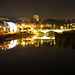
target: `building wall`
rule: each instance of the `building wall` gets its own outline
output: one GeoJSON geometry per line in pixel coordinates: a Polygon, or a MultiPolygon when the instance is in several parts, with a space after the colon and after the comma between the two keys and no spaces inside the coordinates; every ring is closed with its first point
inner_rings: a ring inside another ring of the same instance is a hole
{"type": "Polygon", "coordinates": [[[38,22],[39,20],[39,15],[33,15],[33,18],[37,20],[38,22]]]}

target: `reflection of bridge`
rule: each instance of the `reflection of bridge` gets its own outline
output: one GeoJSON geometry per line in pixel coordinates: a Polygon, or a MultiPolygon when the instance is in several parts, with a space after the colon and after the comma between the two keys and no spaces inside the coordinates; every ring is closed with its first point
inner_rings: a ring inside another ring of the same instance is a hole
{"type": "Polygon", "coordinates": [[[50,37],[45,36],[41,37],[33,37],[33,39],[55,39],[55,37],[50,37]]]}
{"type": "Polygon", "coordinates": [[[59,32],[57,33],[61,32],[66,31],[71,31],[73,29],[64,29],[60,30],[62,29],[58,29],[56,30],[53,29],[49,30],[34,30],[33,33],[41,32],[46,33],[51,31],[54,32],[59,32]]]}

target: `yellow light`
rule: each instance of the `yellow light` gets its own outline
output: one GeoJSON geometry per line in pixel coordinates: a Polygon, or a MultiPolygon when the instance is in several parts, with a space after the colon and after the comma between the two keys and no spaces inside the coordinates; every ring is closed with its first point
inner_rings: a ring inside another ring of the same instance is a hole
{"type": "Polygon", "coordinates": [[[33,26],[32,24],[31,26],[33,26]]]}
{"type": "Polygon", "coordinates": [[[20,44],[24,46],[25,44],[25,42],[23,42],[20,44]]]}
{"type": "Polygon", "coordinates": [[[8,27],[9,29],[9,26],[8,27]]]}
{"type": "Polygon", "coordinates": [[[59,27],[62,29],[63,29],[63,26],[59,27]]]}
{"type": "Polygon", "coordinates": [[[4,49],[3,47],[2,50],[4,49]]]}
{"type": "Polygon", "coordinates": [[[32,46],[34,44],[32,41],[32,46]]]}
{"type": "Polygon", "coordinates": [[[55,23],[54,26],[55,28],[55,23]]]}
{"type": "Polygon", "coordinates": [[[66,30],[66,27],[65,28],[66,30]]]}
{"type": "Polygon", "coordinates": [[[19,27],[22,28],[22,26],[19,27]]]}
{"type": "Polygon", "coordinates": [[[1,29],[1,25],[0,27],[1,29]]]}
{"type": "Polygon", "coordinates": [[[44,25],[41,25],[41,29],[43,26],[44,25]]]}
{"type": "Polygon", "coordinates": [[[75,27],[74,25],[71,27],[75,27]]]}
{"type": "Polygon", "coordinates": [[[22,24],[22,26],[25,26],[25,24],[22,24]]]}

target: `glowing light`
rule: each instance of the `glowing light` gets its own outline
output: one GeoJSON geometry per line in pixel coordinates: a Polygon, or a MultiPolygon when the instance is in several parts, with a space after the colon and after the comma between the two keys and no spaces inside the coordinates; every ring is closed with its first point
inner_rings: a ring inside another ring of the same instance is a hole
{"type": "Polygon", "coordinates": [[[41,32],[46,33],[50,31],[51,30],[38,30],[41,32]]]}
{"type": "Polygon", "coordinates": [[[63,26],[59,27],[62,29],[63,29],[63,26]]]}
{"type": "Polygon", "coordinates": [[[56,43],[54,39],[54,41],[54,46],[56,43]]]}
{"type": "Polygon", "coordinates": [[[4,49],[3,47],[2,50],[4,49]]]}
{"type": "Polygon", "coordinates": [[[41,29],[43,26],[44,25],[41,25],[41,29]]]}
{"type": "Polygon", "coordinates": [[[22,24],[22,26],[25,26],[25,24],[22,24]]]}
{"type": "Polygon", "coordinates": [[[52,45],[52,38],[50,41],[50,45],[52,45]]]}
{"type": "Polygon", "coordinates": [[[28,27],[28,25],[25,26],[28,27]]]}
{"type": "Polygon", "coordinates": [[[60,30],[35,30],[31,32],[38,34],[37,33],[37,32],[41,32],[46,33],[51,31],[56,32],[60,32],[58,33],[65,31],[70,31],[72,29],[65,29],[67,30],[63,29],[62,30],[58,29],[60,30]]]}
{"type": "Polygon", "coordinates": [[[4,26],[4,31],[6,31],[5,27],[4,26]]]}
{"type": "Polygon", "coordinates": [[[37,37],[33,37],[33,39],[37,39],[37,37]]]}
{"type": "Polygon", "coordinates": [[[43,44],[43,40],[41,40],[41,44],[43,44]]]}
{"type": "Polygon", "coordinates": [[[33,41],[32,44],[34,44],[33,41]]]}
{"type": "Polygon", "coordinates": [[[17,26],[12,22],[7,22],[7,24],[8,24],[10,28],[10,32],[16,32],[17,30],[17,26]]]}
{"type": "Polygon", "coordinates": [[[22,28],[22,26],[19,27],[22,28]]]}
{"type": "Polygon", "coordinates": [[[72,24],[69,25],[72,26],[72,24]]]}
{"type": "Polygon", "coordinates": [[[66,30],[66,27],[65,28],[66,30]]]}
{"type": "Polygon", "coordinates": [[[45,36],[41,37],[33,37],[33,39],[55,39],[55,37],[50,37],[45,36]]]}
{"type": "Polygon", "coordinates": [[[35,33],[38,31],[34,30],[35,31],[31,31],[35,33]]]}
{"type": "Polygon", "coordinates": [[[65,31],[63,30],[52,30],[55,32],[60,32],[58,33],[65,31]]]}
{"type": "Polygon", "coordinates": [[[23,42],[20,44],[24,46],[25,44],[25,42],[23,42]]]}
{"type": "Polygon", "coordinates": [[[74,25],[71,27],[75,27],[74,25]]]}
{"type": "Polygon", "coordinates": [[[26,46],[27,45],[30,43],[26,42],[26,46]]]}
{"type": "Polygon", "coordinates": [[[33,26],[32,24],[31,26],[33,26]]]}
{"type": "Polygon", "coordinates": [[[55,28],[55,23],[54,26],[55,28]]]}
{"type": "Polygon", "coordinates": [[[15,41],[11,41],[9,45],[8,49],[14,48],[17,44],[17,40],[13,40],[15,41]]]}

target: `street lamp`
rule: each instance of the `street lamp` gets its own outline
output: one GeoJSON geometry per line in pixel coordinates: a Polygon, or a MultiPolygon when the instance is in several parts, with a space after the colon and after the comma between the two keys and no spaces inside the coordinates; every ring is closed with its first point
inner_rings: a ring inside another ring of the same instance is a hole
{"type": "Polygon", "coordinates": [[[62,29],[63,29],[63,26],[59,27],[62,29]]]}
{"type": "Polygon", "coordinates": [[[22,24],[22,26],[25,26],[25,24],[22,24]]]}

